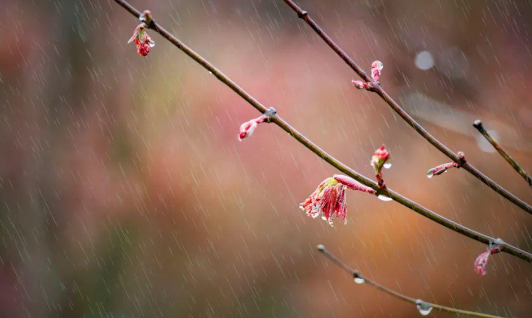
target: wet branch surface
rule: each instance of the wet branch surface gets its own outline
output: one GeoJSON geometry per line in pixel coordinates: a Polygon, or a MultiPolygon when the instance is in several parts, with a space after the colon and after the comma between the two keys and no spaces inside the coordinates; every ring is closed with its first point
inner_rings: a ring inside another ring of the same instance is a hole
{"type": "Polygon", "coordinates": [[[484,127],[482,121],[476,120],[473,125],[482,135],[497,151],[516,171],[523,177],[530,187],[532,187],[532,178],[528,172],[519,165],[511,155],[507,152],[502,147],[489,133],[484,127]]]}
{"type": "Polygon", "coordinates": [[[468,311],[440,305],[423,301],[410,297],[388,288],[364,276],[358,271],[351,268],[345,263],[331,253],[322,245],[318,245],[317,249],[336,265],[348,273],[355,279],[363,280],[362,284],[367,284],[379,290],[403,301],[417,305],[423,306],[428,309],[430,307],[436,310],[452,313],[459,315],[468,316],[487,318],[501,318],[503,317],[487,314],[468,311]]]}
{"type": "MultiPolygon", "coordinates": [[[[487,245],[495,241],[495,238],[489,236],[473,230],[465,226],[444,217],[390,189],[379,189],[377,183],[355,171],[332,156],[319,147],[290,125],[278,115],[275,115],[268,121],[277,125],[307,148],[320,157],[332,166],[361,183],[376,190],[378,194],[382,194],[387,196],[410,209],[454,231],[472,239],[487,245]]],[[[262,104],[209,62],[170,33],[164,28],[153,20],[148,24],[149,28],[154,30],[206,69],[245,100],[256,109],[263,114],[268,113],[269,109],[262,104]]],[[[532,254],[502,241],[500,245],[502,251],[526,261],[532,263],[532,254]]],[[[114,0],[120,5],[133,15],[139,19],[141,13],[124,0],[114,0]]]]}
{"type": "Polygon", "coordinates": [[[366,82],[373,84],[372,91],[379,95],[398,115],[426,140],[441,152],[475,177],[499,194],[526,212],[532,215],[532,206],[520,199],[488,177],[466,161],[460,159],[458,155],[452,151],[445,145],[433,136],[416,121],[393,99],[389,96],[379,83],[373,82],[369,76],[344,52],[306,12],[291,0],[282,0],[297,13],[298,17],[302,19],[329,45],[346,64],[366,82]]]}

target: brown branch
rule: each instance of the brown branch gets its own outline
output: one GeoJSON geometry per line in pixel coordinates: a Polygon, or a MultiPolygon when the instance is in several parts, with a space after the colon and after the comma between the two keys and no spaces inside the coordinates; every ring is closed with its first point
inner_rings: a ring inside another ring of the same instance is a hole
{"type": "MultiPolygon", "coordinates": [[[[487,235],[478,232],[446,218],[411,200],[404,197],[398,193],[389,189],[379,189],[377,183],[355,171],[332,156],[315,144],[277,115],[270,116],[269,122],[274,123],[298,141],[307,148],[320,157],[332,166],[361,183],[376,190],[378,194],[383,194],[414,211],[456,232],[487,245],[496,240],[487,235]]],[[[149,27],[159,33],[162,37],[166,39],[213,74],[217,78],[240,96],[256,109],[263,114],[268,114],[273,113],[209,62],[178,39],[164,28],[153,21],[150,22],[149,27]]],[[[522,259],[528,262],[532,262],[532,254],[522,250],[505,242],[501,242],[501,247],[502,251],[522,259]]],[[[141,13],[124,0],[114,0],[132,14],[138,18],[141,13]]]]}
{"type": "Polygon", "coordinates": [[[528,213],[532,214],[532,206],[520,199],[482,173],[469,163],[461,160],[458,156],[446,146],[427,131],[417,122],[396,102],[386,93],[379,83],[373,81],[321,28],[309,15],[291,0],[282,0],[297,13],[298,17],[302,19],[328,44],[347,65],[361,77],[364,81],[372,84],[372,91],[378,94],[396,113],[425,139],[441,152],[496,192],[528,213]]]}
{"type": "Polygon", "coordinates": [[[415,299],[395,291],[384,286],[362,275],[358,270],[354,270],[327,250],[324,245],[319,244],[316,248],[334,263],[346,272],[350,274],[355,280],[369,285],[394,297],[409,303],[415,304],[416,306],[420,306],[424,309],[432,308],[436,310],[453,313],[459,315],[464,315],[485,318],[502,318],[504,317],[468,311],[440,305],[423,301],[419,299],[415,299]]]}
{"type": "Polygon", "coordinates": [[[510,154],[505,151],[502,147],[489,133],[484,127],[481,120],[475,120],[473,125],[498,152],[525,180],[528,184],[528,185],[532,187],[532,178],[529,173],[520,166],[513,158],[510,154]]]}

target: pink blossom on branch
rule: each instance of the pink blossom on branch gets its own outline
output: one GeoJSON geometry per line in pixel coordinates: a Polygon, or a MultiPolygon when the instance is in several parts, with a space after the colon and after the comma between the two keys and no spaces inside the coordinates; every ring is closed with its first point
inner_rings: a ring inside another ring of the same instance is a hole
{"type": "Polygon", "coordinates": [[[347,206],[345,192],[346,189],[355,190],[373,194],[375,194],[376,191],[359,183],[355,180],[347,176],[341,175],[335,175],[324,180],[318,187],[304,202],[300,204],[300,208],[306,212],[306,214],[315,218],[321,215],[323,220],[332,226],[334,219],[339,218],[345,223],[346,219],[347,206]]]}
{"type": "Polygon", "coordinates": [[[480,275],[484,275],[487,273],[486,268],[489,257],[493,254],[495,254],[501,252],[501,248],[500,246],[496,246],[488,249],[488,251],[481,253],[476,259],[474,263],[475,271],[480,275]]]}
{"type": "Polygon", "coordinates": [[[151,48],[155,46],[155,43],[147,33],[146,28],[147,30],[147,24],[143,22],[137,26],[134,31],[133,35],[127,43],[135,42],[137,46],[137,51],[139,55],[143,56],[147,56],[149,53],[151,48]]]}

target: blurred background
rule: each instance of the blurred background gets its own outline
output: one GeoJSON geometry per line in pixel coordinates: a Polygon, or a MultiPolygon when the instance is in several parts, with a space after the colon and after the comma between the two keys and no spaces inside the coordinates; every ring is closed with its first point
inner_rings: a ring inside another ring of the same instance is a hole
{"type": "MultiPolygon", "coordinates": [[[[417,317],[416,307],[354,282],[315,250],[320,243],[370,278],[410,296],[428,301],[485,313],[529,317],[532,312],[532,265],[506,254],[494,255],[483,278],[474,272],[473,261],[486,247],[440,226],[394,202],[383,202],[363,193],[348,192],[348,223],[332,226],[307,216],[297,207],[323,179],[337,172],[274,125],[261,125],[250,139],[237,141],[239,125],[259,114],[209,73],[155,33],[149,32],[156,44],[146,59],[137,55],[134,44],[127,44],[138,21],[111,0],[4,0],[0,2],[0,116],[0,317],[417,317]]],[[[158,22],[213,63],[268,107],[274,106],[281,116],[317,144],[364,175],[371,176],[370,156],[383,142],[392,152],[393,168],[384,172],[388,186],[448,218],[531,252],[531,218],[464,171],[454,169],[432,180],[425,177],[428,168],[450,161],[409,128],[380,98],[350,86],[355,75],[282,0],[130,0],[139,10],[150,9],[158,22]]],[[[479,117],[524,168],[532,171],[532,52],[532,4],[528,1],[300,0],[296,1],[367,71],[376,58],[384,62],[382,86],[433,134],[455,151],[465,151],[468,161],[525,201],[532,202],[532,192],[521,177],[480,136],[470,124],[479,117]]],[[[451,317],[446,313],[432,312],[431,317],[451,317]]]]}

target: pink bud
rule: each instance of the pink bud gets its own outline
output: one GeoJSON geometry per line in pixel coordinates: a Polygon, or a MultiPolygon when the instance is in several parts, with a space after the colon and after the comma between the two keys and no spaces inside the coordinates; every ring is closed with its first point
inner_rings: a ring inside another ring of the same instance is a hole
{"type": "Polygon", "coordinates": [[[352,85],[356,87],[358,89],[362,89],[371,90],[372,86],[369,84],[365,82],[361,81],[352,80],[352,85]]]}
{"type": "Polygon", "coordinates": [[[383,68],[383,63],[379,61],[374,61],[371,66],[371,76],[372,78],[375,82],[379,82],[380,80],[381,73],[383,68]]]}
{"type": "Polygon", "coordinates": [[[257,118],[256,118],[244,123],[240,126],[240,132],[238,137],[240,141],[252,135],[258,125],[266,120],[266,116],[261,116],[257,118]]]}
{"type": "Polygon", "coordinates": [[[432,178],[433,176],[437,176],[442,174],[448,170],[449,168],[453,168],[453,167],[457,168],[460,166],[456,163],[453,162],[449,163],[442,164],[428,170],[427,172],[427,176],[428,178],[432,178]]]}
{"type": "Polygon", "coordinates": [[[487,251],[480,254],[476,259],[474,263],[475,271],[480,275],[484,275],[487,273],[486,268],[489,257],[493,254],[495,254],[501,252],[501,248],[502,247],[499,246],[492,248],[487,251]]]}

